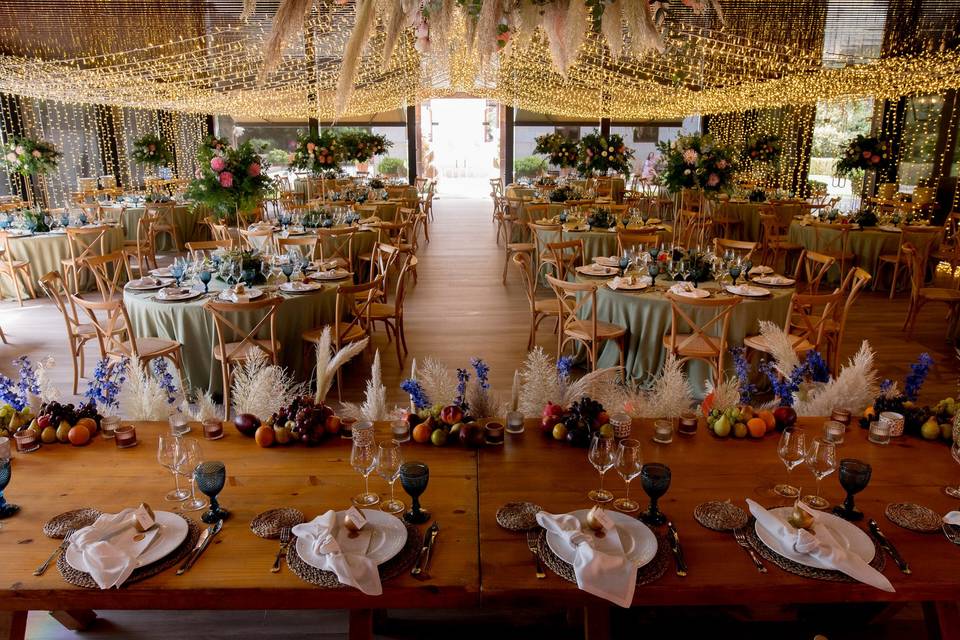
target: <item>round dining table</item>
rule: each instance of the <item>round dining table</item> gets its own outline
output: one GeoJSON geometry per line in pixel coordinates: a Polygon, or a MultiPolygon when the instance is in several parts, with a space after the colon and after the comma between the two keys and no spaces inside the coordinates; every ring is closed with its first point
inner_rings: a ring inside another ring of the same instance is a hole
{"type": "MultiPolygon", "coordinates": [[[[761,234],[761,227],[760,214],[761,210],[771,208],[771,204],[767,202],[750,202],[745,200],[732,199],[718,203],[719,212],[722,216],[740,219],[742,225],[739,235],[739,239],[752,242],[759,242],[761,234]]],[[[796,216],[800,215],[809,210],[809,206],[804,206],[805,203],[782,203],[772,208],[781,221],[785,225],[796,216]]]]}
{"type": "MultiPolygon", "coordinates": [[[[137,241],[137,229],[139,221],[146,211],[145,206],[135,205],[129,206],[122,203],[117,203],[103,206],[104,214],[108,220],[119,222],[125,230],[126,240],[137,241]]],[[[177,231],[178,239],[181,244],[191,241],[201,239],[199,232],[202,227],[198,222],[201,217],[191,210],[189,204],[177,204],[172,211],[173,223],[177,231]]],[[[176,249],[173,245],[173,239],[170,234],[165,233],[158,236],[156,249],[160,251],[171,251],[176,249]]]]}
{"type": "MultiPolygon", "coordinates": [[[[662,338],[671,331],[672,317],[671,302],[664,296],[672,282],[658,278],[656,286],[640,291],[611,290],[607,284],[609,279],[577,275],[577,281],[602,284],[597,291],[597,317],[599,321],[615,324],[626,329],[624,362],[627,377],[641,383],[650,382],[661,371],[667,354],[662,338]]],[[[768,320],[782,327],[788,316],[794,291],[794,287],[766,287],[770,294],[760,298],[746,297],[733,309],[729,324],[728,345],[741,346],[746,336],[758,334],[760,320],[768,320]]],[[[706,393],[706,381],[711,378],[710,368],[705,362],[694,360],[685,365],[689,381],[695,397],[702,398],[706,393]]],[[[618,346],[612,341],[605,344],[599,352],[597,368],[617,366],[619,362],[618,346]]],[[[713,315],[713,310],[688,307],[686,311],[696,323],[706,323],[713,315]]],[[[733,296],[715,282],[700,283],[699,288],[709,290],[712,296],[733,296]]],[[[733,375],[732,357],[725,362],[728,375],[733,375]]],[[[590,305],[584,305],[581,317],[588,318],[591,311],[590,305]]],[[[586,362],[586,351],[582,349],[579,358],[586,362]]],[[[715,325],[709,333],[718,334],[719,326],[715,325]]],[[[689,331],[689,327],[682,327],[680,332],[689,331]]]]}
{"type": "MultiPolygon", "coordinates": [[[[38,295],[42,295],[39,285],[39,278],[51,271],[62,272],[61,260],[71,258],[70,245],[66,232],[57,231],[10,237],[9,247],[14,260],[26,261],[30,264],[33,288],[38,295]]],[[[106,225],[102,241],[104,254],[122,249],[124,240],[124,232],[121,227],[106,225]]],[[[80,271],[79,285],[82,292],[96,288],[95,280],[88,268],[80,271]]],[[[0,278],[0,289],[4,297],[15,297],[15,291],[9,278],[0,278]]],[[[21,278],[21,294],[25,297],[29,297],[29,290],[23,287],[21,278]]]]}
{"type": "MultiPolygon", "coordinates": [[[[897,254],[902,237],[898,228],[868,227],[849,231],[849,251],[856,256],[856,264],[876,277],[880,254],[897,254]]],[[[838,244],[831,247],[821,246],[827,244],[832,238],[824,239],[822,229],[819,243],[815,228],[811,225],[806,225],[801,221],[794,221],[789,228],[789,240],[811,251],[820,251],[826,249],[833,251],[838,251],[838,244]]],[[[834,267],[828,276],[832,282],[839,279],[839,267],[834,267]]]]}
{"type": "MultiPolygon", "coordinates": [[[[157,299],[156,291],[142,292],[124,288],[124,300],[135,336],[157,337],[175,340],[181,344],[185,382],[191,389],[222,393],[222,369],[213,354],[217,339],[213,316],[204,308],[204,304],[229,286],[215,278],[209,284],[210,293],[185,302],[165,302],[157,299]]],[[[304,331],[334,324],[337,286],[352,282],[346,278],[341,280],[324,282],[322,289],[310,293],[294,294],[278,292],[284,299],[275,314],[276,338],[281,344],[280,364],[292,371],[300,381],[310,376],[314,363],[310,361],[304,362],[304,346],[300,337],[304,331]]],[[[228,316],[243,331],[253,330],[265,311],[241,311],[228,316]]],[[[267,338],[268,327],[262,327],[260,338],[267,338]]],[[[231,339],[240,340],[242,335],[231,339]]]]}

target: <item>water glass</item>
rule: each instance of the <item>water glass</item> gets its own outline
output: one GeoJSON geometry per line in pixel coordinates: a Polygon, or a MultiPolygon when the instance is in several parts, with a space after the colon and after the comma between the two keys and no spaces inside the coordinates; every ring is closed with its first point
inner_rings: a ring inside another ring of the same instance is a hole
{"type": "Polygon", "coordinates": [[[835,444],[823,438],[817,438],[810,445],[805,458],[806,464],[815,478],[816,486],[816,494],[802,497],[803,502],[815,509],[825,509],[829,506],[829,502],[820,496],[820,485],[823,478],[833,473],[837,469],[836,448],[835,444]]]}
{"type": "Polygon", "coordinates": [[[613,494],[602,487],[605,473],[614,466],[615,456],[615,440],[611,437],[605,437],[597,433],[593,435],[588,453],[588,459],[600,475],[600,487],[589,492],[588,497],[591,501],[602,504],[613,500],[613,494]]]}
{"type": "Polygon", "coordinates": [[[190,481],[190,491],[189,498],[181,504],[180,509],[184,511],[197,511],[207,506],[206,502],[196,495],[195,471],[202,460],[202,456],[199,443],[196,439],[180,437],[178,446],[179,450],[174,469],[177,474],[186,478],[190,481]]]}
{"type": "Polygon", "coordinates": [[[400,444],[394,441],[380,443],[378,447],[377,460],[377,472],[390,486],[390,498],[381,504],[380,509],[388,513],[395,514],[402,513],[406,507],[403,502],[395,498],[394,485],[399,476],[403,461],[400,444]]]}
{"type": "Polygon", "coordinates": [[[373,441],[367,442],[358,441],[355,435],[351,449],[350,460],[351,466],[355,471],[363,476],[364,484],[364,491],[352,498],[353,504],[358,507],[368,507],[380,503],[380,497],[376,494],[369,491],[369,476],[375,468],[377,463],[377,449],[373,441]]]}
{"type": "MultiPolygon", "coordinates": [[[[796,428],[787,428],[782,433],[778,445],[778,455],[788,470],[788,481],[791,471],[804,461],[806,456],[806,436],[804,430],[796,428]]],[[[785,498],[796,498],[799,494],[799,489],[788,482],[784,484],[777,484],[774,489],[775,493],[785,498]]]]}
{"type": "Polygon", "coordinates": [[[625,483],[625,497],[615,500],[613,504],[614,508],[623,512],[630,513],[638,511],[640,507],[636,501],[630,498],[630,484],[633,479],[640,475],[643,465],[641,444],[638,440],[629,438],[619,442],[614,466],[625,483]]]}
{"type": "Polygon", "coordinates": [[[671,483],[672,474],[669,466],[659,463],[648,463],[643,466],[640,474],[641,484],[651,501],[648,510],[639,517],[643,522],[649,525],[663,525],[666,521],[666,516],[658,509],[658,500],[666,493],[671,483]]]}
{"type": "Polygon", "coordinates": [[[430,513],[422,509],[419,500],[420,496],[424,493],[429,481],[429,467],[423,462],[406,462],[401,466],[400,473],[401,486],[412,499],[412,508],[402,516],[405,521],[412,524],[421,524],[427,522],[430,518],[430,513]]]}
{"type": "Polygon", "coordinates": [[[210,508],[201,516],[201,520],[207,524],[211,524],[228,518],[230,514],[228,510],[222,507],[216,498],[224,488],[226,475],[224,463],[219,461],[205,461],[196,466],[193,477],[195,485],[210,499],[210,508]]]}
{"type": "Polygon", "coordinates": [[[842,459],[839,466],[839,480],[847,495],[843,505],[834,508],[833,513],[849,521],[856,521],[863,518],[863,514],[855,509],[854,496],[866,487],[872,475],[872,468],[870,464],[854,459],[842,459]]]}
{"type": "Polygon", "coordinates": [[[0,460],[0,519],[7,518],[17,513],[20,509],[19,505],[12,504],[7,502],[3,494],[11,479],[12,471],[11,459],[8,458],[0,460]]]}

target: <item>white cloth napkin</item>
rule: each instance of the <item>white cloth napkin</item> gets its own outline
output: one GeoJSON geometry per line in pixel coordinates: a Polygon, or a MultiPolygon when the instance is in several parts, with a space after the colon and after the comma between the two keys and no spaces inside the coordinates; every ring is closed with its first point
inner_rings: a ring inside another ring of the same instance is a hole
{"type": "Polygon", "coordinates": [[[797,530],[783,520],[776,514],[767,510],[751,499],[747,499],[750,511],[760,525],[777,538],[786,546],[792,548],[799,553],[804,553],[819,560],[826,566],[839,571],[861,582],[888,592],[896,591],[889,580],[860,557],[855,554],[847,552],[836,539],[824,522],[823,514],[811,509],[807,509],[801,502],[797,504],[814,518],[813,527],[815,534],[803,529],[797,530]]]}
{"type": "Polygon", "coordinates": [[[673,294],[686,297],[697,298],[707,297],[710,293],[705,290],[699,289],[693,286],[693,283],[684,281],[672,285],[669,290],[673,294]]]}
{"type": "Polygon", "coordinates": [[[956,526],[960,526],[960,511],[952,511],[943,516],[943,522],[947,524],[956,526]]]}
{"type": "Polygon", "coordinates": [[[781,275],[767,275],[760,278],[756,280],[761,282],[776,285],[792,284],[794,280],[781,275]]]}
{"type": "Polygon", "coordinates": [[[631,606],[636,585],[637,566],[625,556],[616,526],[606,532],[604,537],[598,538],[591,532],[584,532],[578,518],[569,514],[551,514],[541,510],[536,516],[538,524],[548,531],[556,533],[568,541],[577,550],[573,566],[579,588],[627,609],[631,606]]]}
{"type": "Polygon", "coordinates": [[[650,276],[642,276],[638,278],[635,276],[627,276],[622,278],[616,275],[608,284],[608,288],[615,290],[621,286],[631,287],[640,286],[649,286],[651,282],[650,276]]]}
{"type": "Polygon", "coordinates": [[[160,529],[156,527],[144,533],[142,539],[136,540],[138,533],[134,526],[136,509],[129,508],[115,514],[102,514],[93,525],[77,532],[71,537],[70,542],[81,554],[83,569],[91,575],[100,588],[105,589],[121,586],[137,567],[137,558],[150,546],[160,529]]]}
{"type": "Polygon", "coordinates": [[[368,595],[382,595],[382,588],[379,573],[376,564],[366,556],[372,532],[369,524],[354,537],[350,537],[350,531],[337,525],[336,511],[330,510],[311,521],[293,527],[292,534],[306,541],[309,552],[304,560],[320,569],[334,572],[342,584],[355,587],[368,595]]]}
{"type": "Polygon", "coordinates": [[[234,303],[245,303],[251,300],[250,296],[246,293],[247,289],[244,289],[244,293],[238,293],[235,285],[224,292],[223,298],[234,303]]]}

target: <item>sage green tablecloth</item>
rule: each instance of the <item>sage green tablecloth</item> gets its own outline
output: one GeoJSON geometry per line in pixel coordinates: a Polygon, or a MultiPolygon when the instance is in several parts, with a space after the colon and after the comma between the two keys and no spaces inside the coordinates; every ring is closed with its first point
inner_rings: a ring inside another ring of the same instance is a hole
{"type": "MultiPolygon", "coordinates": [[[[61,272],[61,260],[71,258],[68,237],[62,233],[44,233],[31,236],[11,238],[9,244],[13,259],[26,261],[30,263],[34,289],[38,296],[44,295],[38,285],[39,278],[51,271],[61,272]]],[[[124,230],[118,227],[109,227],[103,237],[103,246],[106,254],[123,248],[124,230]]],[[[80,282],[80,291],[88,291],[96,288],[94,276],[86,269],[81,271],[80,282]]],[[[3,277],[0,281],[0,289],[5,297],[15,296],[15,292],[9,278],[3,277]]],[[[21,277],[22,296],[29,297],[29,290],[23,288],[23,278],[21,277]]]]}
{"type": "MultiPolygon", "coordinates": [[[[671,326],[671,306],[663,290],[672,283],[664,281],[659,291],[637,292],[614,291],[605,286],[599,288],[597,296],[597,320],[624,326],[627,330],[625,341],[625,372],[635,380],[649,381],[661,371],[666,355],[662,337],[669,333],[671,326]]],[[[728,335],[729,346],[742,346],[744,336],[758,334],[760,320],[768,320],[782,326],[789,312],[794,288],[771,288],[771,295],[763,298],[745,298],[732,312],[728,335]]],[[[693,361],[685,366],[695,397],[702,398],[705,394],[706,382],[711,376],[709,367],[701,361],[693,361]]],[[[598,364],[600,368],[618,366],[618,351],[615,342],[609,342],[601,351],[598,364]]],[[[689,306],[688,312],[697,323],[706,323],[714,313],[710,309],[696,310],[689,306]]],[[[716,291],[719,287],[715,282],[703,283],[699,287],[716,291]]],[[[732,360],[727,359],[727,373],[733,375],[732,360]]],[[[606,281],[599,279],[580,276],[578,281],[606,281]]],[[[589,317],[589,305],[585,305],[582,317],[589,317]]],[[[720,329],[716,325],[711,333],[718,334],[720,329]]],[[[587,354],[583,352],[580,357],[584,362],[587,354]]]]}
{"type": "MultiPolygon", "coordinates": [[[[851,231],[849,235],[849,249],[857,258],[856,266],[863,268],[875,276],[879,257],[883,254],[896,254],[900,245],[901,233],[886,231],[873,228],[866,228],[851,231]]],[[[815,228],[811,226],[805,226],[795,221],[789,228],[789,240],[813,251],[824,250],[827,246],[818,246],[815,228]]],[[[826,245],[832,238],[821,228],[821,244],[826,245]]],[[[834,267],[829,275],[832,281],[838,279],[839,267],[834,267]]],[[[836,251],[838,247],[834,246],[831,250],[836,251]]]]}
{"type": "MultiPolygon", "coordinates": [[[[140,219],[145,213],[145,207],[117,207],[104,207],[104,213],[108,219],[120,222],[124,227],[127,240],[137,241],[137,228],[140,219]]],[[[181,244],[187,242],[200,239],[198,235],[198,215],[190,210],[188,205],[176,205],[173,210],[173,222],[177,229],[178,238],[181,244]]],[[[157,251],[174,251],[173,240],[169,234],[163,234],[158,238],[157,251]]]]}
{"type": "MultiPolygon", "coordinates": [[[[742,221],[742,227],[741,240],[756,242],[760,239],[761,224],[759,215],[762,208],[771,206],[767,203],[755,203],[740,201],[727,201],[719,204],[721,214],[726,215],[734,214],[742,221]]],[[[783,225],[789,224],[793,217],[802,213],[804,209],[799,205],[779,205],[773,209],[781,216],[783,225]]]]}
{"type": "MultiPolygon", "coordinates": [[[[222,392],[222,370],[212,351],[216,343],[216,335],[213,317],[203,306],[210,296],[182,303],[168,303],[156,301],[154,292],[140,293],[124,290],[124,300],[136,336],[159,337],[181,342],[186,382],[192,389],[209,390],[215,393],[222,392]]],[[[304,362],[301,334],[305,331],[333,323],[335,314],[336,288],[348,279],[325,285],[321,292],[306,294],[281,294],[285,298],[276,313],[276,337],[282,345],[281,363],[300,379],[306,379],[312,370],[313,362],[304,362]]],[[[263,315],[262,310],[236,313],[231,319],[240,329],[251,330],[263,315]]],[[[215,279],[210,284],[211,291],[222,291],[227,285],[215,279]]],[[[269,328],[264,326],[260,337],[267,338],[269,328]]]]}

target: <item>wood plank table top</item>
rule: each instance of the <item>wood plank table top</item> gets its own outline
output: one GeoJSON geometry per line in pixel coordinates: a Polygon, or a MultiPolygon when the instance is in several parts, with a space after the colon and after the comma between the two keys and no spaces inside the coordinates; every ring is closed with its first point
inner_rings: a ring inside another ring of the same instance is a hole
{"type": "MultiPolygon", "coordinates": [[[[860,600],[887,601],[944,601],[957,599],[960,589],[960,549],[940,534],[915,533],[894,525],[882,515],[887,503],[916,502],[943,514],[960,506],[960,502],[943,494],[944,485],[960,483],[960,471],[943,442],[929,442],[910,436],[895,438],[890,446],[868,444],[865,430],[852,425],[838,451],[838,459],[853,457],[869,462],[874,468],[869,486],[855,498],[858,509],[865,513],[865,520],[857,524],[866,531],[866,518],[874,518],[911,567],[912,575],[903,575],[888,556],[884,572],[897,591],[891,594],[859,583],[814,580],[790,574],[767,561],[768,574],[758,574],[746,551],[736,545],[732,535],[707,530],[692,517],[695,505],[708,500],[730,500],[746,509],[746,496],[768,507],[789,504],[771,491],[774,485],[787,479],[786,469],[777,454],[778,435],[769,434],[761,440],[722,440],[709,434],[702,424],[694,437],[675,436],[671,445],[653,443],[651,421],[634,423],[633,436],[641,441],[645,462],[663,462],[672,469],[672,484],[659,506],[677,527],[690,574],[684,578],[676,576],[672,556],[666,574],[651,584],[636,587],[634,605],[739,605],[860,600]]],[[[511,501],[532,501],[553,514],[590,507],[586,492],[598,485],[598,474],[587,460],[587,451],[548,439],[529,420],[525,434],[508,437],[504,447],[482,449],[479,456],[479,496],[482,602],[522,605],[544,600],[590,605],[604,602],[577,589],[576,585],[547,571],[547,579],[537,579],[525,536],[499,528],[494,515],[500,506],[511,501]]],[[[822,494],[835,505],[845,496],[835,473],[822,481],[822,494]]],[[[791,484],[803,486],[805,494],[814,492],[813,475],[802,464],[792,472],[791,484]]],[[[605,484],[618,498],[625,492],[622,480],[613,469],[606,474],[605,484]]],[[[633,481],[631,493],[645,510],[649,503],[638,478],[633,481]]],[[[820,436],[823,419],[810,418],[799,421],[815,436],[820,436]]]]}
{"type": "MultiPolygon", "coordinates": [[[[223,440],[200,440],[205,460],[224,460],[229,478],[219,500],[232,514],[215,540],[190,571],[178,577],[173,569],[123,588],[105,591],[74,587],[65,582],[54,565],[40,578],[31,574],[61,542],[43,536],[42,524],[53,516],[79,507],[93,507],[109,513],[146,501],[156,510],[173,510],[178,503],[164,502],[164,495],[173,488],[173,476],[156,461],[157,435],[169,429],[165,423],[136,423],[139,445],[127,450],[117,449],[112,441],[97,437],[86,447],[54,444],[28,454],[14,454],[12,479],[4,494],[10,502],[21,505],[21,513],[3,521],[0,535],[0,610],[87,609],[318,609],[462,607],[478,605],[479,586],[475,452],[451,448],[442,450],[426,446],[404,447],[405,459],[427,462],[431,477],[421,501],[439,523],[440,531],[429,568],[430,579],[421,582],[407,573],[384,582],[381,597],[370,597],[353,588],[322,589],[302,581],[284,565],[279,575],[269,572],[280,543],[255,537],[248,525],[263,510],[285,506],[300,508],[309,520],[329,509],[341,510],[350,507],[350,497],[362,491],[362,478],[349,465],[350,441],[336,437],[313,449],[298,445],[262,449],[227,424],[223,440]]],[[[387,483],[371,474],[370,489],[386,496],[387,483]]],[[[411,504],[397,481],[397,497],[411,504]]],[[[378,440],[388,439],[388,427],[378,431],[378,440]]],[[[186,514],[202,525],[199,511],[186,514]]],[[[200,426],[195,424],[191,436],[200,436],[200,426]]]]}

